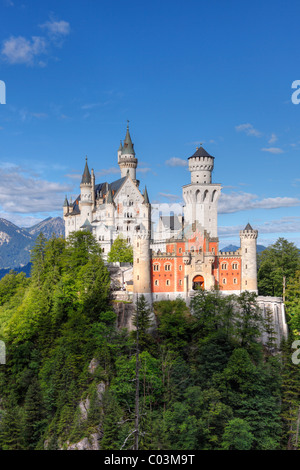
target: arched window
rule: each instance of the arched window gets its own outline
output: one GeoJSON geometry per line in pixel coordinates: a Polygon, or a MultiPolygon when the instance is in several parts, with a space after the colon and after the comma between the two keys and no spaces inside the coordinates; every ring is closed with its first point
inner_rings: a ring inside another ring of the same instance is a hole
{"type": "Polygon", "coordinates": [[[227,283],[227,279],[225,278],[224,279],[223,277],[222,282],[224,285],[227,283]]]}
{"type": "Polygon", "coordinates": [[[170,280],[166,280],[166,286],[170,286],[170,280]]]}
{"type": "Polygon", "coordinates": [[[165,264],[165,271],[171,271],[171,265],[169,264],[165,264]]]}
{"type": "Polygon", "coordinates": [[[159,271],[160,269],[158,268],[160,268],[159,264],[153,264],[153,271],[159,271]]]}
{"type": "Polygon", "coordinates": [[[155,286],[159,286],[159,281],[157,280],[155,280],[154,284],[155,286]]]}
{"type": "Polygon", "coordinates": [[[227,263],[222,263],[221,267],[223,271],[224,270],[227,270],[227,263]]]}
{"type": "Polygon", "coordinates": [[[232,268],[233,270],[237,270],[238,268],[238,263],[232,263],[232,268]]]}

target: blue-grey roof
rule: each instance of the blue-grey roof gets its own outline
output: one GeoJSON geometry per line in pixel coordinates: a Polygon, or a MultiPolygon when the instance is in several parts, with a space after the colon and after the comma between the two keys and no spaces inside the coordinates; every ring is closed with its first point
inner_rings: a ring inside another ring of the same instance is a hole
{"type": "Polygon", "coordinates": [[[197,148],[196,152],[190,157],[188,158],[197,157],[208,157],[215,158],[213,157],[201,146],[198,148],[197,148]]]}

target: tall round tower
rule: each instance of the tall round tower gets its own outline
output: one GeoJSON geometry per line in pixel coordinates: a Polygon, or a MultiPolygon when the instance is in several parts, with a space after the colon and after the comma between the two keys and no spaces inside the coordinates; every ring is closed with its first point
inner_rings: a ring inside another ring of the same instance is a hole
{"type": "Polygon", "coordinates": [[[118,162],[121,172],[121,178],[126,177],[128,173],[132,179],[132,180],[136,181],[136,170],[138,161],[135,156],[134,145],[132,142],[131,137],[129,131],[129,126],[127,123],[127,129],[124,144],[120,143],[120,146],[118,150],[118,162]]]}
{"type": "Polygon", "coordinates": [[[242,281],[241,285],[242,291],[246,291],[245,290],[257,293],[257,250],[256,245],[257,241],[258,231],[253,229],[249,223],[248,223],[244,230],[240,231],[241,255],[241,273],[242,281]]]}
{"type": "Polygon", "coordinates": [[[151,207],[147,191],[145,187],[144,196],[144,201],[141,205],[140,212],[143,216],[143,223],[136,227],[133,239],[133,287],[135,301],[139,294],[143,294],[147,302],[152,305],[151,274],[151,252],[150,248],[151,230],[151,207]]]}
{"type": "Polygon", "coordinates": [[[188,160],[189,170],[191,174],[191,183],[187,185],[183,186],[183,198],[185,203],[184,210],[184,214],[185,226],[191,225],[197,222],[209,233],[211,237],[217,237],[217,207],[221,189],[220,184],[212,184],[212,173],[214,166],[214,158],[202,147],[196,149],[196,151],[188,160]]]}

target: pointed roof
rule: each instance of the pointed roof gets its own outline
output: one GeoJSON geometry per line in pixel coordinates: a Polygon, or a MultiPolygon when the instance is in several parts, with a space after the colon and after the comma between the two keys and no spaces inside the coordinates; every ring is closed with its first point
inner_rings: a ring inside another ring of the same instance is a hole
{"type": "Polygon", "coordinates": [[[248,223],[245,228],[244,230],[251,230],[252,232],[253,229],[251,225],[249,224],[251,223],[248,223]]]}
{"type": "Polygon", "coordinates": [[[87,230],[91,232],[92,232],[93,227],[92,226],[88,219],[86,219],[84,223],[80,228],[83,229],[87,230]]]}
{"type": "Polygon", "coordinates": [[[108,204],[113,203],[113,199],[111,190],[111,186],[109,184],[109,188],[107,198],[105,200],[106,204],[108,204]]]}
{"type": "Polygon", "coordinates": [[[188,158],[197,157],[208,157],[215,158],[213,157],[201,146],[198,148],[197,148],[195,153],[190,157],[188,158]]]}
{"type": "Polygon", "coordinates": [[[146,186],[145,187],[144,192],[143,197],[144,195],[144,203],[146,204],[150,204],[149,199],[149,198],[146,186]]]}
{"type": "Polygon", "coordinates": [[[86,161],[84,171],[82,177],[81,184],[90,184],[91,182],[91,175],[88,166],[87,162],[87,158],[86,156],[86,161]]]}
{"type": "Polygon", "coordinates": [[[63,207],[68,207],[69,205],[68,198],[67,200],[67,196],[66,194],[64,202],[63,207]]]}
{"type": "Polygon", "coordinates": [[[127,129],[123,147],[122,150],[122,155],[126,154],[130,154],[135,155],[134,146],[132,142],[131,137],[129,131],[129,124],[127,124],[127,129]]]}
{"type": "Polygon", "coordinates": [[[118,151],[122,151],[123,145],[122,144],[122,140],[120,140],[120,145],[118,151]]]}

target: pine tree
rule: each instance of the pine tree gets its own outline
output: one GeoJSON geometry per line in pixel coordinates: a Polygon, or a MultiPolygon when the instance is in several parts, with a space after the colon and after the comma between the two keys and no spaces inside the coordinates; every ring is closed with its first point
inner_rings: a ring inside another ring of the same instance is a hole
{"type": "Polygon", "coordinates": [[[25,445],[27,449],[31,450],[35,449],[37,444],[39,440],[44,427],[43,417],[44,417],[42,396],[40,387],[39,383],[37,379],[33,379],[33,380],[27,391],[25,400],[24,409],[25,413],[24,428],[24,435],[25,445]]]}

